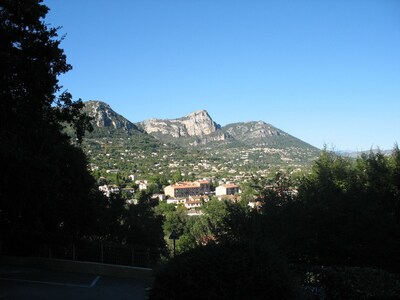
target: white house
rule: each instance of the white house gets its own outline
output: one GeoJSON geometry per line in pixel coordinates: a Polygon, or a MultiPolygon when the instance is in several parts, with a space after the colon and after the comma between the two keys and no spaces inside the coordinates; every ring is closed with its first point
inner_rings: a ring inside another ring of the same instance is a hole
{"type": "Polygon", "coordinates": [[[105,196],[110,197],[111,193],[118,194],[120,193],[118,186],[114,185],[102,185],[104,186],[99,186],[99,191],[101,191],[105,196]]]}
{"type": "Polygon", "coordinates": [[[194,196],[189,196],[189,200],[194,201],[201,201],[208,202],[210,199],[208,195],[198,195],[194,196]]]}
{"type": "Polygon", "coordinates": [[[197,208],[202,206],[202,202],[198,200],[194,200],[190,201],[186,201],[184,204],[187,209],[197,208]]]}
{"type": "Polygon", "coordinates": [[[184,198],[170,198],[166,200],[167,202],[167,204],[174,204],[176,205],[180,203],[185,203],[186,199],[184,198]]]}
{"type": "Polygon", "coordinates": [[[160,201],[164,201],[166,199],[166,195],[164,194],[153,194],[152,197],[152,199],[158,199],[160,201]]]}
{"type": "Polygon", "coordinates": [[[138,185],[139,190],[146,190],[148,187],[148,181],[146,180],[136,180],[135,183],[136,184],[138,185]]]}
{"type": "Polygon", "coordinates": [[[234,195],[239,193],[240,191],[239,186],[233,183],[227,183],[229,184],[224,184],[217,187],[216,190],[216,196],[229,195],[234,195]]]}

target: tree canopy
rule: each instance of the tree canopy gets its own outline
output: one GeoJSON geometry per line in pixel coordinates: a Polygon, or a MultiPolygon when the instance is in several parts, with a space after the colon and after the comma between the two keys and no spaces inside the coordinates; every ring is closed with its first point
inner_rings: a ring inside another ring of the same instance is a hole
{"type": "Polygon", "coordinates": [[[79,143],[86,129],[90,129],[89,118],[79,110],[84,106],[81,100],[74,101],[71,94],[62,90],[58,80],[58,76],[69,71],[72,67],[67,63],[65,52],[59,47],[62,39],[58,37],[58,29],[47,26],[44,19],[49,9],[38,0],[0,0],[0,122],[0,158],[2,165],[0,169],[0,210],[2,231],[10,233],[19,231],[38,232],[49,234],[57,234],[84,235],[89,229],[91,222],[90,213],[95,202],[90,192],[93,185],[93,179],[88,172],[86,156],[63,131],[66,127],[73,127],[79,143]]]}
{"type": "Polygon", "coordinates": [[[309,263],[320,265],[333,265],[374,267],[400,271],[400,262],[396,253],[400,253],[400,193],[399,184],[400,152],[396,145],[390,156],[372,152],[360,155],[356,160],[340,156],[332,152],[324,150],[319,158],[313,165],[311,172],[299,181],[298,194],[291,199],[268,186],[269,193],[264,193],[262,213],[265,217],[263,222],[269,233],[285,250],[291,257],[293,262],[309,263]],[[276,198],[282,199],[277,202],[276,198]]]}

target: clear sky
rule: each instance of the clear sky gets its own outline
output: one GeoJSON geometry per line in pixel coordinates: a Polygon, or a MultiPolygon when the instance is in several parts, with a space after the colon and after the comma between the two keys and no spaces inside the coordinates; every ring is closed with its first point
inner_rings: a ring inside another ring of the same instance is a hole
{"type": "Polygon", "coordinates": [[[150,118],[178,118],[198,109],[206,109],[214,120],[221,125],[242,121],[265,121],[317,147],[329,146],[339,150],[367,150],[371,148],[392,149],[395,142],[400,142],[400,0],[275,0],[239,0],[44,0],[51,10],[45,21],[54,27],[63,26],[59,33],[67,35],[61,45],[74,69],[60,78],[62,85],[77,99],[106,101],[117,112],[134,122],[150,118]]]}

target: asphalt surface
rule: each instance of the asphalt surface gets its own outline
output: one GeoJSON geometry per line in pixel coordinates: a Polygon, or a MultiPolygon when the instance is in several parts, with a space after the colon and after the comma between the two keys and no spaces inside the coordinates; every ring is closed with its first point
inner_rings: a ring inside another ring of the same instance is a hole
{"type": "Polygon", "coordinates": [[[99,276],[86,274],[62,272],[51,271],[33,268],[24,268],[18,267],[0,266],[0,300],[13,299],[55,299],[59,300],[68,299],[110,299],[114,300],[123,299],[143,300],[147,298],[147,293],[146,289],[152,285],[149,280],[118,278],[99,276]]]}

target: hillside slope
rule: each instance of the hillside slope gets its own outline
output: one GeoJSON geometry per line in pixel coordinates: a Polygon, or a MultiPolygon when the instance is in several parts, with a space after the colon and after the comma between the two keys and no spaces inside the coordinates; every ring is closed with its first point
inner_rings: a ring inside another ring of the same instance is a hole
{"type": "Polygon", "coordinates": [[[102,170],[117,169],[124,174],[133,173],[146,176],[177,173],[190,174],[191,178],[214,176],[225,176],[245,177],[255,173],[263,174],[268,173],[271,168],[300,168],[307,167],[320,154],[318,149],[263,121],[233,123],[222,127],[215,122],[205,110],[196,111],[184,117],[170,120],[152,119],[134,124],[113,110],[108,104],[98,101],[90,101],[85,103],[85,112],[93,118],[94,131],[85,136],[83,146],[89,155],[91,165],[97,170],[102,170]]]}

